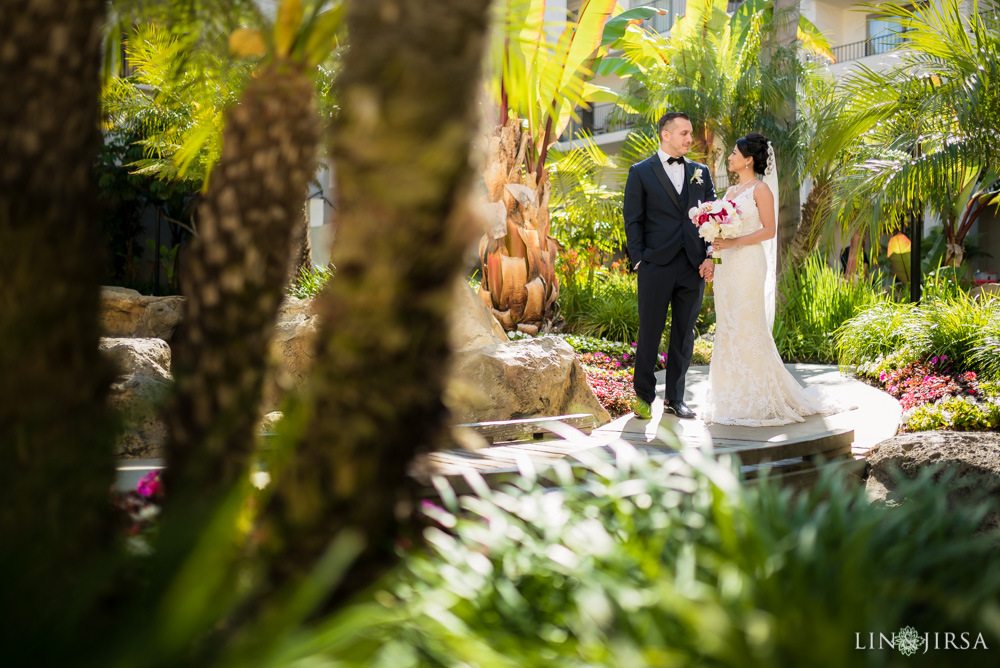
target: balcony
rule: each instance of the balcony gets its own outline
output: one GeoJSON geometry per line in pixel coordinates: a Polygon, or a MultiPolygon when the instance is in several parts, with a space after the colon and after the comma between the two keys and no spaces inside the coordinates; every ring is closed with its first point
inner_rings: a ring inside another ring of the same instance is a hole
{"type": "Polygon", "coordinates": [[[574,139],[579,132],[584,131],[596,136],[622,130],[627,130],[636,126],[642,118],[638,115],[627,115],[613,103],[595,103],[589,111],[577,107],[580,121],[572,120],[564,133],[560,138],[560,142],[574,139]]]}
{"type": "MultiPolygon", "coordinates": [[[[894,33],[887,33],[864,40],[835,46],[831,49],[837,64],[841,63],[856,60],[870,56],[885,54],[903,47],[907,41],[905,35],[894,33]]],[[[807,58],[813,62],[828,64],[827,60],[819,56],[811,55],[807,58]]]]}

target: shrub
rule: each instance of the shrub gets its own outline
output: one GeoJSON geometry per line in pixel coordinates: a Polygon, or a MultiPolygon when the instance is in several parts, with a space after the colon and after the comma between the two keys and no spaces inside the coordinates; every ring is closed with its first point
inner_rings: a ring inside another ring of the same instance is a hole
{"type": "Polygon", "coordinates": [[[893,355],[900,355],[908,361],[917,361],[923,352],[914,349],[911,341],[913,332],[918,325],[919,319],[914,306],[908,303],[878,302],[870,305],[842,324],[835,333],[836,345],[840,364],[862,364],[888,358],[893,355]]]}
{"type": "Polygon", "coordinates": [[[948,396],[930,404],[919,405],[904,415],[904,428],[908,431],[921,431],[942,429],[960,431],[980,431],[1000,428],[1000,407],[990,402],[982,403],[976,402],[974,398],[967,396],[948,396]]]}
{"type": "Polygon", "coordinates": [[[917,311],[920,319],[910,333],[915,349],[926,354],[947,354],[957,368],[981,371],[980,363],[987,368],[992,368],[976,351],[982,349],[991,332],[996,332],[1000,318],[1000,300],[975,301],[964,292],[961,296],[929,300],[921,304],[917,311]]]}
{"type": "Polygon", "coordinates": [[[783,272],[778,288],[783,301],[777,308],[774,329],[775,344],[784,359],[832,363],[837,360],[834,334],[842,325],[869,305],[885,301],[881,289],[881,278],[878,274],[871,280],[845,280],[841,274],[828,266],[818,254],[813,254],[799,267],[783,272]]]}
{"type": "Polygon", "coordinates": [[[751,488],[740,484],[731,469],[691,451],[668,460],[618,443],[610,456],[588,451],[576,469],[563,463],[536,479],[534,474],[494,492],[472,479],[477,495],[457,498],[445,487],[443,507],[425,502],[428,549],[410,554],[404,567],[383,581],[377,594],[318,626],[314,638],[283,658],[288,664],[398,666],[782,666],[939,666],[944,660],[934,649],[913,656],[855,649],[856,634],[891,634],[908,625],[924,633],[963,628],[983,635],[988,648],[1000,643],[1000,569],[992,536],[976,534],[987,505],[951,507],[929,489],[929,476],[905,483],[904,501],[895,508],[868,504],[862,488],[847,489],[837,480],[824,476],[817,488],[795,497],[765,481],[751,488]]]}
{"type": "Polygon", "coordinates": [[[624,342],[631,342],[637,340],[639,327],[637,283],[635,275],[615,272],[603,272],[597,276],[592,298],[586,301],[572,324],[566,319],[573,332],[589,336],[601,337],[624,342]]]}

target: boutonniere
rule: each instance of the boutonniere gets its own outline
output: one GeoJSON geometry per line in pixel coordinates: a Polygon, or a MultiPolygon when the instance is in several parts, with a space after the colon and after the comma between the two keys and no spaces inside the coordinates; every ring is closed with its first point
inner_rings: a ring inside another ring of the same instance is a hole
{"type": "Polygon", "coordinates": [[[702,168],[697,168],[694,173],[690,182],[692,183],[696,183],[699,185],[703,185],[703,180],[702,176],[703,172],[702,168]]]}

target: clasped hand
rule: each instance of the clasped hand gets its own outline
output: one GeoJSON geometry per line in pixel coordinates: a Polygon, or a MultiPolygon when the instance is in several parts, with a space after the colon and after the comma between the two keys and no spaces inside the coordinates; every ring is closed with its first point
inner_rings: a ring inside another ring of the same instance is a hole
{"type": "Polygon", "coordinates": [[[714,277],[714,265],[710,259],[706,259],[699,267],[699,273],[702,278],[707,281],[711,282],[714,277]]]}

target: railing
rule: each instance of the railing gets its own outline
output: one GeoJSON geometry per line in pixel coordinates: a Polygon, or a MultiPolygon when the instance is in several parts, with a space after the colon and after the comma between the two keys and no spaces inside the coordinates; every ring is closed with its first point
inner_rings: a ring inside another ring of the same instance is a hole
{"type": "Polygon", "coordinates": [[[580,117],[580,121],[572,120],[564,133],[560,138],[560,141],[575,140],[578,132],[585,131],[595,136],[621,130],[631,129],[641,121],[641,116],[634,114],[626,114],[613,103],[597,103],[589,110],[578,108],[577,112],[580,117]]]}
{"type": "Polygon", "coordinates": [[[664,33],[669,31],[673,26],[677,18],[683,15],[686,10],[686,0],[654,0],[651,2],[645,2],[641,5],[648,6],[657,8],[665,11],[665,15],[658,15],[644,22],[644,27],[651,29],[658,33],[664,33]]]}
{"type": "MultiPolygon", "coordinates": [[[[860,41],[836,46],[831,49],[837,63],[857,60],[869,56],[887,53],[905,46],[907,39],[904,34],[888,33],[860,41]]],[[[815,62],[826,63],[826,60],[818,56],[809,56],[809,59],[815,62]]]]}

